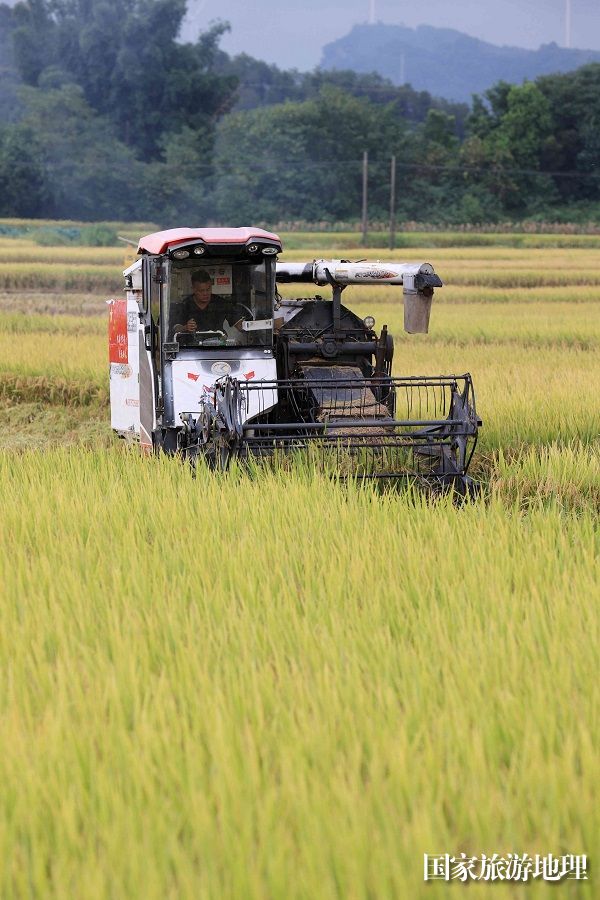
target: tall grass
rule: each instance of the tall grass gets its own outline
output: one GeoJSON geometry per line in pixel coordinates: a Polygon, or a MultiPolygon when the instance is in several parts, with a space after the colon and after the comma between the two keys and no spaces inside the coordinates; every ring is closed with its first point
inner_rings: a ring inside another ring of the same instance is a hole
{"type": "MultiPolygon", "coordinates": [[[[0,485],[4,508],[0,560],[4,588],[0,708],[0,835],[2,896],[353,897],[446,896],[445,890],[422,885],[423,852],[595,852],[600,828],[598,793],[598,604],[598,533],[593,515],[540,508],[524,514],[516,500],[456,508],[331,484],[316,473],[268,475],[258,481],[200,473],[195,482],[179,464],[122,454],[77,451],[0,456],[0,485]]],[[[593,896],[593,885],[566,885],[565,896],[593,896]]],[[[544,884],[526,891],[545,897],[544,884]]],[[[498,896],[515,895],[496,884],[498,896]]]]}
{"type": "Polygon", "coordinates": [[[577,510],[588,509],[595,513],[600,512],[600,455],[598,444],[586,445],[576,441],[564,444],[554,443],[539,447],[531,447],[521,453],[501,450],[495,455],[491,479],[491,488],[499,497],[528,506],[536,505],[557,509],[577,510]]]}

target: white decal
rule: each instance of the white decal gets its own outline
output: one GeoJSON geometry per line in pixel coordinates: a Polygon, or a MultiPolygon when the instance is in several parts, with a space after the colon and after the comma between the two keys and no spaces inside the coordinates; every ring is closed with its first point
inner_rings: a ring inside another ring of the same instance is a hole
{"type": "Polygon", "coordinates": [[[357,272],[356,275],[357,278],[366,279],[392,279],[396,277],[398,273],[384,270],[371,269],[363,272],[357,272]]]}
{"type": "Polygon", "coordinates": [[[132,370],[131,366],[125,363],[111,363],[111,375],[119,375],[124,378],[129,378],[132,374],[132,370]]]}
{"type": "Polygon", "coordinates": [[[211,371],[214,375],[218,376],[227,375],[231,373],[231,368],[230,364],[225,361],[219,361],[214,363],[211,367],[211,371]]]}

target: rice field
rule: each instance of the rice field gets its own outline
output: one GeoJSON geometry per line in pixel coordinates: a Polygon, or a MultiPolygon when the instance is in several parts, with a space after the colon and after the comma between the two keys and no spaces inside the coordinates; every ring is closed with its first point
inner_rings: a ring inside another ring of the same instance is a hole
{"type": "MultiPolygon", "coordinates": [[[[388,326],[396,338],[395,373],[404,375],[472,372],[483,427],[474,470],[486,486],[482,498],[463,506],[331,481],[310,466],[249,476],[236,469],[222,477],[201,469],[194,480],[178,463],[139,456],[112,440],[109,428],[105,298],[121,293],[119,248],[40,248],[25,239],[0,237],[0,402],[5,426],[0,433],[0,576],[3,624],[0,640],[0,897],[107,898],[426,898],[461,894],[463,885],[423,882],[423,854],[588,854],[588,881],[565,880],[551,889],[562,897],[596,897],[600,853],[599,660],[600,538],[600,260],[595,243],[584,236],[516,235],[469,245],[435,247],[440,237],[414,234],[393,256],[431,260],[446,286],[436,293],[429,336],[403,333],[401,298],[390,289],[349,288],[344,303],[388,326]]],[[[547,897],[550,885],[539,880],[526,884],[470,883],[468,896],[547,897]]],[[[313,235],[313,245],[289,251],[295,259],[339,253],[346,237],[313,235]]],[[[368,256],[390,259],[389,251],[374,248],[368,256]]]]}

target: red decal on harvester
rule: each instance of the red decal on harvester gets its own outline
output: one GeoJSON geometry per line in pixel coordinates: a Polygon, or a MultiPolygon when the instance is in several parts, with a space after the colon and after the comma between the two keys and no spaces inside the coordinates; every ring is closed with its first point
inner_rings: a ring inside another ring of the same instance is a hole
{"type": "Polygon", "coordinates": [[[192,373],[188,372],[187,375],[188,379],[190,379],[194,381],[196,381],[200,378],[199,374],[192,373]]]}
{"type": "Polygon", "coordinates": [[[251,371],[247,373],[244,376],[246,380],[249,380],[255,377],[255,372],[253,371],[251,371]]]}
{"type": "Polygon", "coordinates": [[[124,299],[116,299],[111,301],[109,308],[109,363],[128,363],[128,345],[127,322],[127,301],[124,299]]]}

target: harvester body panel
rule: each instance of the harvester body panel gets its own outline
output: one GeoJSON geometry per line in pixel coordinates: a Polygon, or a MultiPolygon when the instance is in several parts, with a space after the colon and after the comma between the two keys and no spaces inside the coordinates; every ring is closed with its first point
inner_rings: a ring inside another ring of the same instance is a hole
{"type": "Polygon", "coordinates": [[[210,401],[214,394],[216,382],[227,375],[242,382],[252,381],[261,385],[268,384],[260,393],[253,393],[243,411],[243,422],[275,406],[277,402],[276,380],[277,376],[276,362],[272,350],[256,349],[237,350],[225,348],[204,351],[200,357],[197,352],[189,355],[190,351],[183,351],[178,358],[165,364],[163,380],[164,390],[165,420],[174,426],[181,424],[181,414],[199,414],[203,403],[210,401]]]}
{"type": "Polygon", "coordinates": [[[139,439],[139,389],[138,326],[137,303],[133,309],[126,299],[114,299],[109,301],[109,361],[110,381],[111,425],[114,430],[131,441],[139,439]]]}
{"type": "Polygon", "coordinates": [[[117,434],[128,442],[139,443],[146,449],[152,449],[152,435],[156,425],[156,401],[154,363],[152,355],[147,346],[146,326],[141,311],[143,307],[142,272],[142,262],[138,260],[125,271],[127,291],[125,299],[109,300],[109,352],[111,425],[117,434]]]}

